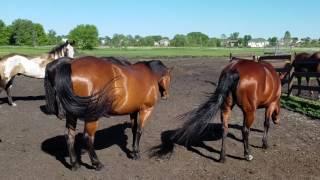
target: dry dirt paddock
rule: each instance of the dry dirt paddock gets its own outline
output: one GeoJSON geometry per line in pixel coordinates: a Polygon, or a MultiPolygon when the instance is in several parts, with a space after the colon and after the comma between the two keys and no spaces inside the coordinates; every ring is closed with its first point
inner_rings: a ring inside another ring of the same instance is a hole
{"type": "MultiPolygon", "coordinates": [[[[82,154],[82,167],[76,173],[69,170],[66,146],[64,138],[65,122],[42,112],[40,107],[45,104],[44,97],[43,80],[21,77],[17,77],[14,83],[13,95],[18,107],[8,107],[3,91],[1,95],[0,120],[0,179],[248,179],[320,179],[320,121],[311,119],[302,115],[282,109],[280,126],[271,126],[269,137],[269,150],[262,150],[261,145],[264,115],[263,109],[259,111],[250,135],[250,144],[254,158],[252,162],[248,162],[243,159],[243,147],[241,139],[242,114],[237,107],[233,111],[230,123],[230,131],[227,141],[227,160],[225,164],[218,163],[221,140],[221,134],[218,117],[213,120],[206,137],[203,141],[189,149],[179,145],[164,144],[167,136],[175,130],[182,122],[175,117],[195,107],[206,99],[206,94],[214,91],[215,87],[212,83],[217,82],[221,70],[228,60],[218,59],[192,58],[188,59],[162,59],[167,66],[174,66],[173,79],[170,98],[166,101],[159,101],[142,135],[141,144],[142,158],[136,161],[129,158],[132,136],[129,126],[129,116],[123,116],[101,119],[95,145],[98,155],[105,168],[98,172],[90,168],[90,161],[87,154],[82,154]],[[159,155],[159,152],[168,152],[163,158],[149,156],[151,155],[159,155]]],[[[78,122],[77,131],[81,134],[83,127],[83,122],[78,122]]],[[[81,141],[80,134],[76,140],[81,141]]]]}

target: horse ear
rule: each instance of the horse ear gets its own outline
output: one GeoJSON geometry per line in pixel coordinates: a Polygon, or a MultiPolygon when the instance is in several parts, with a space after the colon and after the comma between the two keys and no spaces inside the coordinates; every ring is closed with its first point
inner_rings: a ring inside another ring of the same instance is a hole
{"type": "Polygon", "coordinates": [[[67,41],[66,39],[66,44],[70,44],[68,39],[67,41]]]}

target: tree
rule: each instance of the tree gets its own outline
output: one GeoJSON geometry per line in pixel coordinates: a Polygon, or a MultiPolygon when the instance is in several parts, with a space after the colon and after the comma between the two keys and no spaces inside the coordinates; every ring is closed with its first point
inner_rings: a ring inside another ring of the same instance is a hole
{"type": "Polygon", "coordinates": [[[126,40],[126,36],[122,34],[114,34],[112,38],[111,43],[113,47],[123,47],[124,45],[124,41],[126,40]]]}
{"type": "Polygon", "coordinates": [[[291,35],[289,31],[286,31],[284,35],[284,39],[283,37],[284,43],[285,45],[289,45],[291,42],[291,35]]]}
{"type": "Polygon", "coordinates": [[[248,46],[248,42],[252,39],[251,35],[244,35],[243,40],[243,44],[246,48],[248,46]]]}
{"type": "Polygon", "coordinates": [[[188,46],[206,46],[209,40],[209,37],[207,35],[200,32],[191,32],[187,34],[187,38],[188,46]]]}
{"type": "Polygon", "coordinates": [[[234,40],[238,40],[239,36],[240,33],[238,32],[233,32],[232,34],[231,32],[229,39],[234,40]]]}
{"type": "Polygon", "coordinates": [[[34,23],[33,25],[32,36],[33,46],[40,45],[46,45],[47,43],[47,37],[45,33],[44,29],[42,25],[38,23],[34,23]]]}
{"type": "Polygon", "coordinates": [[[10,44],[15,45],[26,45],[30,46],[43,45],[47,44],[47,38],[46,34],[42,25],[38,23],[33,23],[32,21],[23,19],[17,19],[8,27],[10,33],[9,38],[10,44]]]}
{"type": "Polygon", "coordinates": [[[83,24],[79,25],[69,32],[68,38],[71,40],[75,41],[76,46],[82,49],[92,49],[97,46],[98,46],[99,42],[98,31],[96,27],[97,26],[86,24],[83,24]]]}
{"type": "Polygon", "coordinates": [[[270,46],[276,46],[278,41],[278,38],[277,37],[273,37],[268,39],[270,46]]]}
{"type": "Polygon", "coordinates": [[[187,40],[186,36],[181,34],[176,34],[178,35],[175,35],[173,39],[172,39],[170,43],[172,46],[179,47],[183,47],[187,45],[187,40]]]}
{"type": "Polygon", "coordinates": [[[9,35],[9,30],[6,26],[4,22],[1,20],[0,21],[0,45],[8,45],[9,43],[9,37],[10,33],[9,35]]]}
{"type": "Polygon", "coordinates": [[[53,30],[49,30],[47,36],[47,44],[50,45],[54,45],[59,44],[62,40],[63,39],[55,34],[57,33],[53,30]]]}
{"type": "Polygon", "coordinates": [[[10,37],[10,44],[15,45],[33,45],[33,40],[35,37],[32,21],[23,19],[18,19],[14,21],[10,27],[9,27],[11,32],[10,37]]]}
{"type": "Polygon", "coordinates": [[[217,38],[210,38],[208,42],[207,46],[212,47],[220,47],[221,45],[221,41],[217,38]]]}

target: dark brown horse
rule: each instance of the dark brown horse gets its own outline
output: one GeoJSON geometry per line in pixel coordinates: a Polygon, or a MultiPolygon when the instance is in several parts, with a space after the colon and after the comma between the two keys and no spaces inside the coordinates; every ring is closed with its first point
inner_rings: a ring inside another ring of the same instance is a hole
{"type": "Polygon", "coordinates": [[[239,106],[243,113],[244,118],[242,131],[244,148],[244,157],[249,161],[253,159],[249,147],[249,135],[250,129],[256,117],[256,108],[265,108],[264,135],[262,140],[264,148],[268,148],[267,137],[269,126],[269,121],[272,119],[275,124],[279,123],[280,100],[281,90],[280,78],[274,69],[269,63],[263,62],[257,62],[246,60],[240,60],[236,61],[233,61],[223,69],[219,79],[219,84],[215,91],[206,102],[200,105],[199,107],[185,115],[187,119],[182,128],[177,131],[173,137],[174,141],[190,146],[194,143],[198,142],[209,124],[210,120],[221,110],[221,117],[223,133],[220,159],[221,163],[225,161],[225,139],[228,133],[228,121],[231,111],[235,104],[239,106]]]}
{"type": "Polygon", "coordinates": [[[46,89],[51,88],[51,90],[46,90],[46,94],[47,102],[53,102],[57,100],[57,102],[48,104],[48,110],[58,115],[56,108],[62,108],[61,113],[66,115],[67,141],[72,169],[75,170],[80,166],[74,150],[75,131],[78,118],[85,121],[84,135],[88,152],[94,168],[98,170],[103,167],[102,163],[99,161],[94,149],[94,138],[98,125],[98,118],[111,115],[129,115],[132,123],[133,142],[132,146],[133,148],[132,155],[134,159],[140,158],[139,151],[139,143],[142,132],[146,122],[150,116],[158,99],[159,92],[165,100],[169,95],[169,86],[171,78],[170,71],[161,61],[151,61],[139,62],[134,64],[114,62],[107,60],[109,58],[83,57],[69,62],[65,60],[60,61],[60,63],[56,63],[53,71],[47,72],[45,80],[46,89]]]}
{"type": "MultiPolygon", "coordinates": [[[[311,55],[307,53],[303,52],[296,55],[295,58],[293,65],[295,69],[295,72],[320,72],[320,52],[316,52],[311,55]],[[309,64],[303,64],[304,61],[308,61],[306,60],[315,61],[315,63],[309,64]],[[298,63],[301,62],[302,64],[298,63]]],[[[297,77],[299,88],[301,84],[301,79],[303,79],[299,76],[300,77],[297,77]]],[[[309,87],[310,77],[306,77],[307,85],[309,87]]],[[[300,87],[298,90],[297,96],[298,95],[300,95],[301,91],[300,87]]],[[[320,85],[320,80],[318,77],[317,80],[319,87],[320,85]]],[[[313,93],[310,89],[310,94],[312,95],[313,93]]]]}

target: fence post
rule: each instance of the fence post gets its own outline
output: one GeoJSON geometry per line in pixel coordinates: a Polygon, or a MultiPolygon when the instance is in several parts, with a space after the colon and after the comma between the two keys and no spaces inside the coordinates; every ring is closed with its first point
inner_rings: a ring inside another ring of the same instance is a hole
{"type": "Polygon", "coordinates": [[[294,76],[294,67],[293,65],[296,53],[291,53],[290,62],[290,66],[289,75],[288,80],[289,78],[288,83],[288,97],[291,95],[292,91],[293,82],[294,76]]]}

